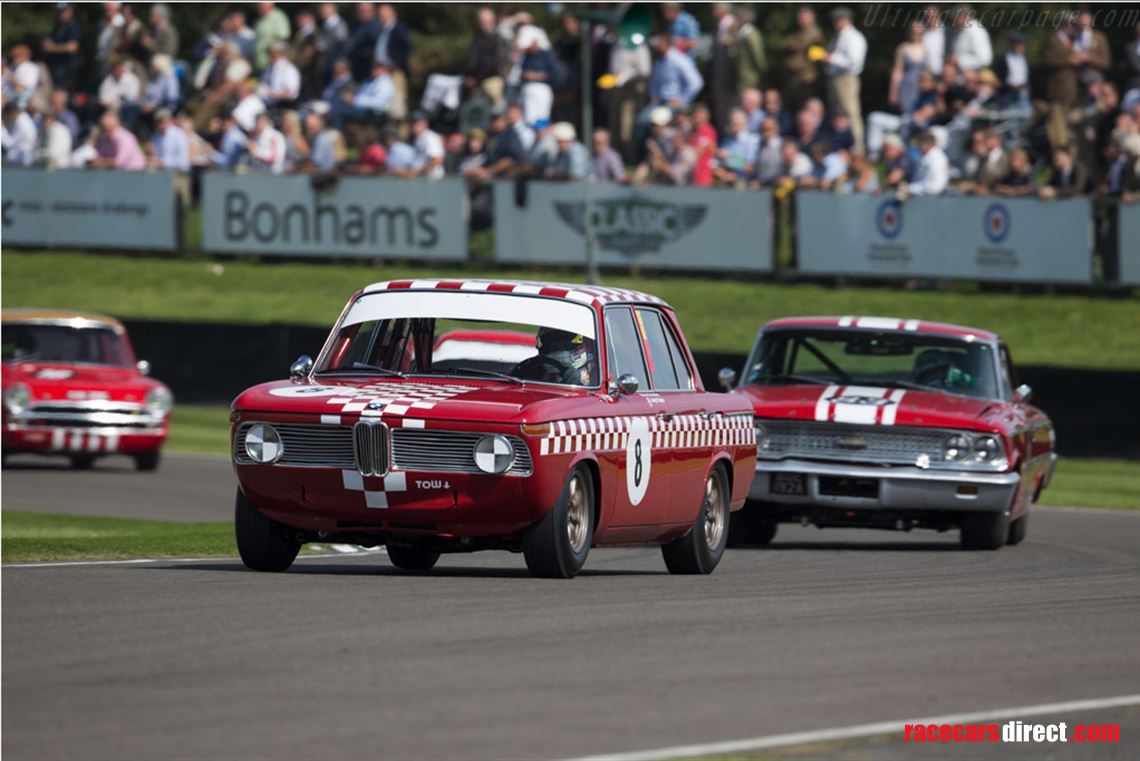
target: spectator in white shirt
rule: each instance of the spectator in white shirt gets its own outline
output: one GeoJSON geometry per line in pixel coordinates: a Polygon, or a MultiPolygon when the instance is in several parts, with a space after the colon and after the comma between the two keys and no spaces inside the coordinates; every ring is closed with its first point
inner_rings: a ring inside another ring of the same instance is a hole
{"type": "Polygon", "coordinates": [[[852,10],[841,6],[831,12],[836,37],[824,60],[829,78],[829,106],[831,110],[842,110],[850,116],[855,153],[862,153],[864,149],[864,126],[861,109],[860,94],[860,79],[867,52],[867,39],[854,27],[852,10]]]}
{"type": "Polygon", "coordinates": [[[69,128],[58,120],[52,111],[46,111],[43,116],[44,151],[43,156],[45,165],[51,169],[69,168],[72,150],[72,136],[69,128]]]}
{"type": "Polygon", "coordinates": [[[240,79],[235,86],[235,98],[236,104],[231,112],[241,129],[250,133],[254,128],[257,116],[266,111],[266,105],[253,90],[248,81],[240,79]]]}
{"type": "Polygon", "coordinates": [[[923,33],[922,44],[924,50],[927,70],[937,75],[942,71],[944,61],[946,37],[942,12],[936,5],[929,5],[924,10],[923,21],[925,29],[923,33]]]}
{"type": "Polygon", "coordinates": [[[35,158],[38,141],[38,131],[32,118],[18,107],[13,101],[4,106],[2,114],[3,129],[2,136],[2,143],[4,154],[4,164],[14,166],[31,166],[35,158]]]}
{"type": "Polygon", "coordinates": [[[1009,100],[1025,108],[1029,108],[1029,67],[1025,52],[1025,36],[1018,32],[1012,32],[1010,36],[1010,49],[1003,55],[996,60],[994,69],[1002,83],[1004,92],[1009,100]]]}
{"type": "Polygon", "coordinates": [[[283,103],[289,103],[296,100],[300,96],[301,84],[301,75],[299,69],[286,57],[286,43],[277,41],[270,44],[269,49],[271,63],[264,73],[259,91],[259,95],[266,104],[271,107],[283,103]]]}
{"type": "Polygon", "coordinates": [[[153,143],[153,154],[149,162],[152,167],[175,171],[186,172],[190,170],[190,142],[186,133],[175,121],[171,112],[167,109],[161,109],[155,113],[155,122],[157,130],[153,143]]]}
{"type": "Polygon", "coordinates": [[[414,174],[431,179],[442,179],[445,175],[443,164],[445,152],[443,140],[440,135],[430,129],[428,118],[424,112],[415,112],[412,118],[412,131],[414,138],[413,146],[417,154],[413,166],[414,174]]]}
{"type": "Polygon", "coordinates": [[[949,184],[950,175],[949,168],[949,161],[944,151],[938,147],[934,136],[927,132],[919,136],[918,141],[921,158],[919,162],[914,180],[906,186],[906,190],[910,195],[921,196],[939,195],[945,192],[949,184]]]}
{"type": "Polygon", "coordinates": [[[138,103],[141,97],[142,91],[141,83],[138,77],[130,68],[125,60],[119,58],[113,64],[110,72],[104,79],[99,88],[98,97],[100,104],[106,107],[120,110],[125,106],[138,103]]]}
{"type": "Polygon", "coordinates": [[[40,76],[39,67],[31,59],[31,50],[25,43],[13,46],[10,54],[11,64],[4,83],[6,94],[10,94],[21,108],[25,107],[38,86],[40,76]]]}
{"type": "Polygon", "coordinates": [[[992,64],[993,54],[989,33],[974,16],[969,6],[964,6],[955,11],[954,24],[957,33],[954,39],[952,55],[960,70],[966,71],[987,68],[992,64]]]}
{"type": "Polygon", "coordinates": [[[254,129],[247,143],[248,150],[254,171],[265,172],[278,175],[284,171],[287,149],[285,136],[273,126],[270,116],[263,112],[257,116],[254,129]]]}
{"type": "Polygon", "coordinates": [[[780,184],[787,180],[798,181],[811,176],[813,165],[810,158],[800,150],[799,146],[793,139],[785,138],[781,144],[781,162],[778,177],[774,178],[775,183],[780,184]]]}

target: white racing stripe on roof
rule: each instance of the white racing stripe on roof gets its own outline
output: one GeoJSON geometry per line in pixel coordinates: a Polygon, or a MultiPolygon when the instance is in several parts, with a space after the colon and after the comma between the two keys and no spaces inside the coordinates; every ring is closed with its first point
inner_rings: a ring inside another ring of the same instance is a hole
{"type": "Polygon", "coordinates": [[[900,320],[895,318],[873,317],[859,317],[856,322],[856,326],[862,328],[881,329],[894,330],[900,328],[900,320]]]}
{"type": "Polygon", "coordinates": [[[848,327],[852,325],[855,319],[853,316],[842,316],[838,322],[838,327],[848,327]]]}

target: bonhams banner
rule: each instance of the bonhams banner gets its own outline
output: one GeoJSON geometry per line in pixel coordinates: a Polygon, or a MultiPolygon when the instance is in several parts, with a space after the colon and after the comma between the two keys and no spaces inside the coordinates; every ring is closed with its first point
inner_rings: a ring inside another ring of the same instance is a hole
{"type": "Polygon", "coordinates": [[[308,175],[281,176],[211,173],[204,176],[202,195],[203,249],[211,252],[337,256],[386,257],[440,260],[465,260],[467,256],[467,207],[464,183],[460,180],[435,181],[354,177],[336,179],[331,186],[315,187],[308,175]]]}
{"type": "MultiPolygon", "coordinates": [[[[753,271],[764,272],[773,269],[770,223],[771,195],[767,192],[678,188],[632,188],[600,183],[592,188],[593,226],[598,264],[605,266],[639,265],[664,269],[753,271]]],[[[584,265],[586,261],[586,184],[529,182],[522,193],[516,184],[503,182],[494,186],[496,261],[531,264],[584,265]]]]}
{"type": "Polygon", "coordinates": [[[1046,200],[987,197],[912,197],[901,201],[892,196],[832,194],[801,190],[795,196],[798,270],[808,274],[946,278],[994,281],[1089,284],[1092,279],[1092,239],[1091,206],[1089,199],[1046,200]]]}
{"type": "Polygon", "coordinates": [[[169,172],[123,172],[96,170],[52,170],[4,167],[0,176],[2,183],[2,239],[5,246],[107,248],[172,251],[178,247],[174,178],[169,172]]]}

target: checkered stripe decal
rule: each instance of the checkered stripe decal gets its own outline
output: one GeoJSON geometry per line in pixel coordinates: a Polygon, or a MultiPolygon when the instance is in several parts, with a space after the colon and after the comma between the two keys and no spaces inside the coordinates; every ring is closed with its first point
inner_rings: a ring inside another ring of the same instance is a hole
{"type": "MultiPolygon", "coordinates": [[[[668,420],[648,415],[639,419],[646,421],[652,437],[651,446],[655,449],[683,449],[726,446],[739,446],[755,444],[754,424],[751,415],[717,415],[708,420],[702,415],[677,415],[668,420]]],[[[540,440],[540,455],[563,454],[585,451],[602,451],[623,449],[627,445],[629,432],[637,417],[608,417],[558,421],[551,423],[551,432],[540,440]]]]}
{"type": "Polygon", "coordinates": [[[99,433],[80,428],[54,428],[52,432],[50,450],[57,452],[65,452],[108,453],[118,451],[119,447],[119,433],[99,433]]]}
{"type": "Polygon", "coordinates": [[[336,396],[328,398],[327,403],[330,407],[330,413],[322,415],[321,419],[324,424],[341,425],[341,414],[356,413],[363,417],[402,416],[412,410],[429,410],[438,403],[476,389],[474,386],[399,382],[379,382],[354,389],[352,396],[336,396]],[[369,409],[370,404],[382,404],[382,409],[369,409]]]}
{"type": "Polygon", "coordinates": [[[365,483],[366,477],[362,476],[357,470],[346,469],[342,471],[343,485],[346,491],[362,492],[365,498],[366,508],[384,509],[388,508],[388,494],[406,492],[407,488],[406,474],[402,472],[391,472],[382,477],[367,477],[368,484],[365,483]],[[367,488],[378,484],[380,488],[367,488]]]}
{"type": "Polygon", "coordinates": [[[600,305],[608,303],[625,302],[664,304],[662,300],[654,296],[636,291],[609,287],[521,281],[461,280],[399,280],[374,283],[365,289],[366,294],[386,290],[437,290],[486,291],[500,293],[513,293],[566,299],[586,304],[600,305]]]}

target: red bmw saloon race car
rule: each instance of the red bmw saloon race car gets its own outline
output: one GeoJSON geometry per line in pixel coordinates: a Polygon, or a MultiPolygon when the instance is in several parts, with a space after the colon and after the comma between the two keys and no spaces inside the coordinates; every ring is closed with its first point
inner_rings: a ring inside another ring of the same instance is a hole
{"type": "Polygon", "coordinates": [[[148,377],[149,364],[137,361],[123,325],[113,318],[80,312],[9,310],[2,312],[2,383],[3,421],[2,442],[4,456],[21,453],[66,454],[75,468],[89,468],[98,457],[119,454],[132,456],[139,471],[154,471],[159,465],[161,448],[167,436],[172,394],[163,383],[148,377]]]}
{"type": "Polygon", "coordinates": [[[292,379],[254,386],[234,400],[232,415],[232,452],[239,485],[235,510],[236,539],[244,564],[259,571],[285,571],[305,542],[334,542],[385,547],[392,564],[407,571],[430,570],[442,553],[492,549],[522,551],[532,575],[571,578],[581,569],[592,546],[635,543],[662,544],[665,563],[673,573],[711,573],[726,545],[730,511],[743,505],[754,472],[756,452],[750,404],[744,398],[705,392],[672,309],[656,297],[630,291],[573,285],[471,280],[377,282],[352,296],[315,361],[302,356],[291,368],[292,379]]]}
{"type": "MultiPolygon", "coordinates": [[[[961,544],[968,549],[996,549],[1025,539],[1029,508],[1048,484],[1056,462],[1053,425],[1043,412],[1030,404],[1031,389],[1019,383],[1009,350],[997,334],[973,328],[914,320],[850,316],[789,318],[772,321],[761,330],[734,395],[748,399],[754,408],[758,454],[757,471],[746,507],[733,518],[733,543],[768,544],[780,522],[908,530],[917,527],[960,531],[961,544]]],[[[733,386],[736,373],[722,369],[721,384],[733,386]]]]}

